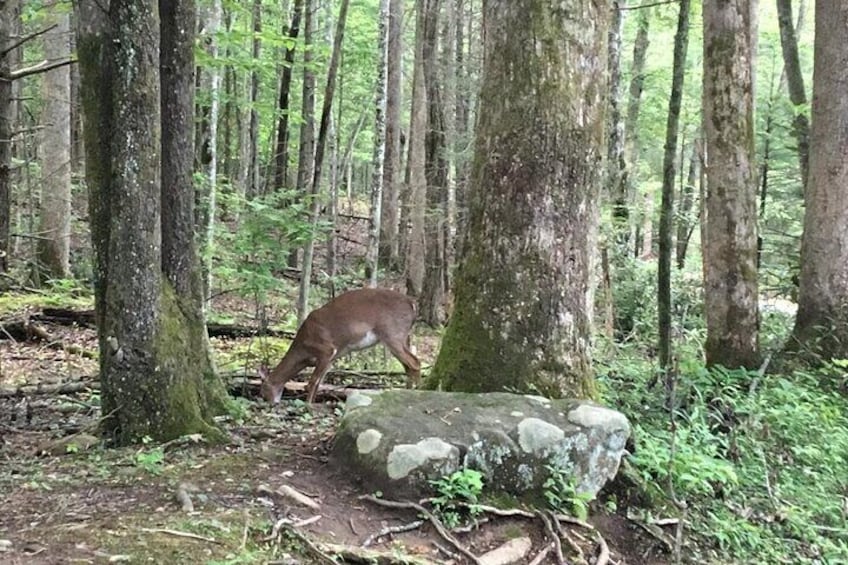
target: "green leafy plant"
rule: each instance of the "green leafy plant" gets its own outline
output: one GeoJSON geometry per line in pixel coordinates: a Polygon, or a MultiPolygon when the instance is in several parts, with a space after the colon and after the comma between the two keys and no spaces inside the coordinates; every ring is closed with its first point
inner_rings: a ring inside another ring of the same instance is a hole
{"type": "Polygon", "coordinates": [[[477,504],[484,486],[482,474],[476,470],[467,468],[437,480],[431,480],[430,483],[439,494],[431,500],[437,515],[447,527],[452,528],[462,524],[463,516],[472,521],[481,511],[477,504]]]}
{"type": "MultiPolygon", "coordinates": [[[[157,475],[161,473],[164,460],[164,449],[160,446],[156,446],[148,449],[144,448],[136,452],[135,457],[135,463],[138,467],[151,474],[157,475]]],[[[141,441],[145,446],[150,444],[153,440],[149,436],[145,436],[141,441]]]]}
{"type": "Polygon", "coordinates": [[[592,499],[591,495],[584,493],[579,493],[576,489],[574,478],[560,467],[547,465],[545,467],[549,474],[543,485],[543,494],[548,504],[553,510],[568,513],[582,520],[586,519],[588,515],[588,503],[592,499]]]}

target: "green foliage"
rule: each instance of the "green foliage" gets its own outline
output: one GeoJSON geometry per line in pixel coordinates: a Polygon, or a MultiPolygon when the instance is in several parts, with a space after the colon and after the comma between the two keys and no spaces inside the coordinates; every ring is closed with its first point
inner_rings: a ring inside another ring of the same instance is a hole
{"type": "Polygon", "coordinates": [[[218,231],[216,251],[215,277],[237,288],[243,296],[265,298],[270,291],[283,289],[282,271],[287,263],[290,251],[302,246],[308,239],[319,236],[327,227],[320,224],[318,233],[314,233],[308,218],[308,201],[301,197],[295,197],[294,191],[281,191],[264,197],[246,200],[233,193],[222,194],[222,210],[240,210],[240,225],[231,227],[227,224],[218,224],[218,231]]]}
{"type": "Polygon", "coordinates": [[[242,424],[249,418],[251,409],[253,403],[245,398],[239,397],[230,397],[227,401],[227,412],[229,417],[238,424],[242,424]]]}
{"type": "MultiPolygon", "coordinates": [[[[612,284],[616,334],[618,339],[657,340],[657,299],[656,262],[619,256],[614,259],[614,284],[612,284]]],[[[687,270],[672,269],[672,322],[681,331],[690,331],[704,329],[703,310],[703,291],[700,273],[687,270]]],[[[602,293],[598,293],[596,297],[602,300],[602,293]]]]}
{"type": "Polygon", "coordinates": [[[436,514],[449,529],[458,526],[463,522],[463,514],[469,520],[474,520],[481,511],[477,505],[479,497],[482,493],[484,485],[482,475],[479,471],[468,468],[455,472],[449,476],[429,482],[439,494],[431,500],[436,514]]]}
{"type": "Polygon", "coordinates": [[[848,561],[848,538],[844,510],[848,487],[844,466],[848,458],[848,399],[826,383],[833,383],[833,375],[846,373],[838,362],[815,372],[797,372],[787,375],[761,375],[743,370],[705,369],[686,347],[680,349],[680,373],[675,391],[675,434],[670,431],[668,407],[661,387],[647,388],[653,370],[635,348],[621,347],[606,376],[600,378],[608,401],[629,415],[634,423],[635,451],[631,461],[639,476],[665,493],[671,485],[677,498],[687,501],[692,532],[699,549],[707,548],[712,560],[727,562],[744,555],[748,562],[794,562],[818,559],[820,563],[848,561]]]}
{"type": "MultiPolygon", "coordinates": [[[[135,454],[134,460],[136,466],[149,473],[155,475],[161,474],[164,461],[164,449],[160,446],[156,446],[148,448],[146,447],[138,450],[135,454]]],[[[147,447],[153,441],[151,437],[146,436],[142,439],[142,443],[147,447]]]]}
{"type": "Polygon", "coordinates": [[[588,516],[588,504],[591,499],[591,495],[577,492],[573,476],[560,467],[547,465],[545,467],[549,475],[543,484],[543,494],[548,504],[553,510],[568,513],[584,521],[588,516]]]}

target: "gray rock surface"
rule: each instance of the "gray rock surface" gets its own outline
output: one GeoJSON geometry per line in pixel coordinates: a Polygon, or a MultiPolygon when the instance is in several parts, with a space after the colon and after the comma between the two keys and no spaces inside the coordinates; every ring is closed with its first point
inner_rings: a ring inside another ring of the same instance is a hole
{"type": "Polygon", "coordinates": [[[588,401],[547,399],[537,396],[498,393],[476,394],[405,390],[355,393],[349,397],[333,449],[331,461],[341,473],[352,478],[367,490],[378,490],[390,497],[426,497],[433,493],[428,481],[441,478],[467,466],[483,473],[487,492],[502,492],[527,500],[540,500],[548,473],[547,467],[556,467],[572,478],[577,491],[594,496],[603,485],[616,474],[630,430],[628,419],[620,413],[588,401]]]}

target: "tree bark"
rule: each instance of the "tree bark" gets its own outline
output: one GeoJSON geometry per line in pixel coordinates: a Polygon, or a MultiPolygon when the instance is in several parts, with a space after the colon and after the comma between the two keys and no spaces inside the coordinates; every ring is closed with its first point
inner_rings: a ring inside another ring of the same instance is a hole
{"type": "Polygon", "coordinates": [[[707,331],[706,356],[708,365],[723,365],[729,368],[755,368],[759,365],[758,314],[756,185],[753,110],[753,61],[756,33],[755,0],[732,0],[724,3],[709,2],[704,5],[704,103],[703,112],[708,164],[706,172],[707,188],[706,218],[708,234],[704,254],[707,331]]]}
{"type": "Polygon", "coordinates": [[[472,41],[466,39],[465,26],[467,21],[470,30],[471,17],[467,13],[465,0],[453,0],[456,12],[455,77],[455,103],[454,150],[455,220],[454,227],[455,233],[452,239],[454,247],[454,264],[461,251],[466,232],[467,200],[471,140],[469,136],[472,92],[476,92],[474,75],[469,71],[467,58],[472,41]]]}
{"type": "MultiPolygon", "coordinates": [[[[48,278],[65,278],[70,274],[71,174],[70,71],[69,66],[61,66],[45,73],[42,85],[43,98],[41,144],[40,150],[41,162],[41,203],[38,247],[39,269],[48,278]]],[[[44,34],[43,39],[45,59],[51,63],[67,59],[70,55],[69,32],[69,14],[54,2],[48,5],[51,12],[49,23],[55,25],[44,34]]]]}
{"type": "Polygon", "coordinates": [[[471,189],[468,238],[458,265],[455,304],[429,383],[446,389],[472,391],[535,390],[545,395],[591,397],[596,395],[589,349],[593,303],[594,252],[597,245],[598,205],[604,148],[606,45],[609,14],[605,4],[561,2],[555,7],[543,0],[486,0],[483,5],[484,62],[471,189]]]}
{"type": "MultiPolygon", "coordinates": [[[[625,146],[627,169],[625,181],[628,193],[628,208],[637,206],[637,192],[638,178],[636,167],[638,163],[640,144],[638,124],[638,119],[641,107],[641,100],[645,76],[644,70],[650,39],[649,35],[651,8],[638,9],[637,34],[634,42],[631,75],[628,91],[628,104],[625,125],[625,146]]],[[[631,209],[630,234],[628,239],[633,251],[633,256],[638,256],[640,252],[639,243],[636,236],[638,229],[639,214],[633,214],[631,209]]],[[[650,208],[643,208],[643,217],[647,217],[648,237],[650,237],[650,219],[652,212],[652,196],[644,200],[651,203],[650,208]]]]}
{"type": "Polygon", "coordinates": [[[800,65],[796,35],[796,31],[793,25],[791,0],[777,0],[778,18],[783,59],[790,99],[795,108],[795,116],[793,120],[793,134],[796,140],[802,184],[802,188],[806,186],[809,173],[809,124],[805,107],[807,103],[807,99],[802,71],[800,65]]]}
{"type": "MultiPolygon", "coordinates": [[[[81,72],[88,187],[90,191],[91,220],[96,262],[95,299],[100,347],[100,374],[104,414],[110,414],[103,422],[104,432],[118,444],[137,442],[148,436],[161,441],[200,431],[220,439],[222,433],[210,423],[222,405],[211,401],[221,384],[207,363],[205,348],[197,341],[204,334],[202,318],[196,319],[170,281],[177,271],[169,267],[163,276],[163,234],[174,229],[189,230],[191,216],[177,228],[163,225],[161,213],[163,190],[190,190],[190,185],[164,187],[161,174],[162,130],[160,119],[160,15],[157,6],[140,0],[113,0],[105,13],[103,0],[81,0],[77,5],[79,17],[78,44],[81,72]]],[[[163,66],[178,64],[168,45],[186,45],[181,49],[191,49],[194,23],[184,19],[194,15],[193,2],[163,1],[163,31],[166,35],[179,30],[181,39],[164,38],[163,66]]],[[[174,179],[191,169],[184,162],[192,153],[190,119],[185,120],[178,133],[185,147],[170,165],[174,179]]],[[[192,88],[185,99],[190,105],[192,88]]],[[[195,265],[194,281],[200,276],[195,265]]],[[[180,108],[190,117],[190,109],[180,108]]],[[[169,88],[176,84],[165,80],[169,88]]]]}
{"type": "Polygon", "coordinates": [[[301,16],[303,11],[303,0],[294,0],[292,19],[287,34],[290,43],[286,50],[281,76],[278,106],[279,116],[278,120],[273,183],[273,191],[279,191],[288,185],[288,177],[289,105],[290,93],[296,45],[295,41],[299,33],[301,16]]]}
{"type": "Polygon", "coordinates": [[[672,82],[666,128],[666,137],[664,149],[662,187],[662,196],[659,232],[658,281],[659,362],[662,369],[668,369],[671,362],[672,349],[671,336],[671,274],[672,232],[674,212],[675,157],[677,153],[677,142],[679,131],[679,122],[683,93],[684,76],[688,45],[690,6],[690,0],[680,0],[678,21],[675,39],[673,59],[672,82]]]}
{"type": "Polygon", "coordinates": [[[848,69],[848,11],[839,3],[817,0],[815,6],[815,31],[810,173],[805,199],[804,233],[802,238],[799,306],[793,335],[795,342],[789,345],[807,356],[825,360],[848,358],[848,157],[848,130],[845,126],[848,113],[848,76],[840,70],[848,69]]]}
{"type": "Polygon", "coordinates": [[[445,294],[439,305],[441,316],[449,316],[448,302],[453,285],[453,276],[456,259],[457,227],[457,194],[456,177],[457,143],[456,127],[457,105],[457,60],[456,56],[457,40],[457,30],[462,24],[458,0],[447,0],[446,15],[443,31],[442,47],[443,91],[443,126],[444,148],[445,206],[446,204],[444,227],[445,248],[443,282],[445,294]]]}
{"type": "MultiPolygon", "coordinates": [[[[82,135],[82,123],[80,107],[79,82],[80,84],[79,67],[76,63],[70,66],[70,93],[71,147],[70,151],[71,159],[71,171],[72,177],[76,178],[84,176],[84,151],[82,135]]],[[[71,32],[77,25],[72,12],[71,15],[69,34],[70,53],[76,53],[75,34],[71,32]]]]}
{"type": "Polygon", "coordinates": [[[692,211],[694,207],[696,182],[699,176],[700,166],[700,140],[696,139],[693,144],[686,182],[682,188],[681,195],[681,201],[679,209],[676,242],[676,265],[679,270],[684,269],[689,240],[697,218],[692,218],[692,211]]]}
{"type": "MultiPolygon", "coordinates": [[[[314,24],[315,10],[314,0],[304,0],[304,51],[303,60],[304,68],[302,88],[301,113],[301,120],[296,188],[297,195],[302,198],[310,192],[309,183],[312,177],[314,162],[314,136],[315,74],[312,62],[314,58],[313,47],[314,24]]],[[[302,290],[298,306],[298,320],[302,321],[308,312],[308,296],[303,296],[302,290]]],[[[289,267],[295,267],[297,262],[297,250],[292,250],[289,259],[289,267]]],[[[310,284],[308,280],[303,284],[310,284]]]]}
{"type": "MultiPolygon", "coordinates": [[[[249,98],[249,138],[247,171],[245,191],[247,198],[251,199],[261,195],[258,156],[259,150],[259,123],[258,114],[259,88],[260,80],[258,68],[252,68],[250,75],[249,98]]],[[[252,43],[252,55],[253,61],[259,61],[261,53],[262,11],[262,0],[253,0],[252,11],[252,26],[253,30],[252,43]]]]}
{"type": "Polygon", "coordinates": [[[9,265],[11,221],[12,217],[11,202],[12,180],[11,170],[12,162],[12,126],[15,121],[15,107],[12,100],[11,61],[11,53],[8,49],[13,41],[13,30],[18,17],[18,0],[7,0],[0,4],[0,273],[8,272],[9,265]]]}
{"type": "Polygon", "coordinates": [[[622,8],[626,5],[626,0],[614,0],[612,7],[612,19],[608,35],[608,58],[609,86],[610,95],[609,100],[608,144],[607,149],[607,185],[613,206],[613,217],[626,240],[627,234],[627,221],[629,214],[627,181],[624,142],[625,126],[621,110],[621,60],[622,38],[624,20],[622,8]]]}
{"type": "Polygon", "coordinates": [[[382,188],[381,217],[381,231],[379,260],[386,268],[393,269],[398,268],[399,258],[399,200],[400,188],[402,136],[401,121],[402,89],[403,31],[404,0],[390,0],[388,34],[386,106],[385,119],[386,123],[385,148],[382,188]]]}
{"type": "Polygon", "coordinates": [[[406,264],[406,281],[407,293],[415,297],[421,296],[425,271],[425,214],[427,187],[425,172],[426,157],[425,140],[428,119],[427,108],[427,92],[425,82],[423,52],[424,53],[426,0],[416,0],[416,10],[415,55],[413,72],[412,101],[410,124],[408,165],[409,187],[408,217],[410,225],[405,256],[406,264]]]}
{"type": "Polygon", "coordinates": [[[438,62],[438,31],[441,0],[426,0],[424,49],[423,56],[427,103],[427,123],[425,139],[425,175],[427,187],[427,211],[425,219],[426,239],[425,276],[419,303],[419,317],[429,325],[437,328],[444,320],[444,301],[446,290],[445,282],[447,250],[447,227],[445,219],[447,215],[447,170],[442,83],[438,62]]]}
{"type": "MultiPolygon", "coordinates": [[[[218,187],[217,183],[218,171],[218,123],[220,103],[220,89],[221,79],[219,69],[213,67],[208,70],[208,88],[210,95],[207,129],[205,171],[206,180],[205,187],[205,204],[202,227],[203,239],[203,251],[202,258],[204,281],[204,298],[208,300],[211,295],[213,282],[212,267],[218,187]]],[[[213,0],[206,25],[206,33],[209,39],[206,45],[207,53],[211,59],[216,59],[218,55],[218,40],[216,36],[222,20],[222,0],[213,0]]]]}
{"type": "MultiPolygon", "coordinates": [[[[233,64],[227,64],[223,71],[223,89],[225,102],[223,108],[221,123],[222,132],[221,137],[222,144],[221,159],[223,173],[231,184],[238,178],[238,167],[237,160],[233,158],[233,127],[234,117],[237,112],[235,96],[236,88],[236,74],[233,64]]],[[[224,8],[223,13],[223,24],[226,34],[231,34],[233,27],[233,10],[224,8]]],[[[231,60],[232,48],[228,43],[225,47],[224,56],[225,60],[231,60]]],[[[240,214],[240,204],[237,204],[232,214],[238,226],[240,214]]]]}
{"type": "Polygon", "coordinates": [[[389,34],[389,0],[380,0],[378,49],[379,49],[376,105],[375,112],[375,136],[372,163],[373,167],[371,182],[371,193],[369,233],[366,257],[367,283],[369,287],[376,288],[378,271],[380,235],[381,231],[384,170],[386,150],[386,115],[387,93],[388,44],[389,34]]]}

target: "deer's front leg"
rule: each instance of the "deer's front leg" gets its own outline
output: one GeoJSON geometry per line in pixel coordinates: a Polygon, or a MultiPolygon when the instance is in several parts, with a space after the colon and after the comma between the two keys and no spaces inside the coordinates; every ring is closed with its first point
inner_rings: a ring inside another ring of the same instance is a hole
{"type": "Polygon", "coordinates": [[[307,403],[312,404],[319,385],[331,365],[337,351],[334,347],[322,347],[316,354],[316,364],[308,383],[307,388],[307,403]]]}

